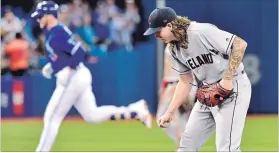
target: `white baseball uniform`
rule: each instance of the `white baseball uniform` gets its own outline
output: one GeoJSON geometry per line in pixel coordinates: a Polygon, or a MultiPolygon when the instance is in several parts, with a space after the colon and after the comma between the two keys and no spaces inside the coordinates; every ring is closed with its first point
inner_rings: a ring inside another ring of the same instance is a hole
{"type": "Polygon", "coordinates": [[[43,75],[47,78],[56,77],[56,87],[45,110],[44,119],[44,125],[39,144],[36,151],[50,151],[59,130],[61,123],[68,112],[74,105],[85,121],[89,122],[98,123],[110,120],[131,119],[138,119],[142,122],[149,128],[151,127],[151,117],[143,99],[126,107],[106,106],[97,107],[95,97],[92,91],[92,77],[90,71],[83,63],[85,55],[85,51],[81,48],[80,42],[76,41],[71,32],[68,28],[61,24],[58,24],[46,32],[45,52],[49,62],[43,69],[43,75]]]}

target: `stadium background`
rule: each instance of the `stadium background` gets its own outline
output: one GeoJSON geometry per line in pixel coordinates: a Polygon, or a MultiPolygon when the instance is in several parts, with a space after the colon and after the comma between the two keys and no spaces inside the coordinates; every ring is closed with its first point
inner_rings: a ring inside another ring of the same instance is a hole
{"type": "MultiPolygon", "coordinates": [[[[163,52],[154,37],[143,37],[142,34],[147,27],[148,14],[158,5],[165,5],[174,8],[178,14],[186,16],[193,20],[200,22],[210,22],[225,30],[240,36],[248,42],[248,46],[244,59],[245,69],[252,83],[252,92],[251,103],[248,111],[249,115],[264,115],[264,117],[248,120],[247,126],[252,128],[247,130],[247,141],[266,140],[267,147],[255,147],[257,143],[248,144],[247,151],[278,151],[278,122],[277,118],[278,110],[278,16],[278,0],[168,0],[164,1],[146,0],[134,0],[138,8],[141,21],[136,25],[136,29],[132,36],[133,40],[133,49],[129,50],[122,44],[111,43],[106,51],[97,45],[89,50],[87,65],[93,73],[93,90],[97,99],[97,105],[104,105],[110,104],[119,106],[128,104],[143,98],[147,100],[151,112],[155,114],[157,110],[158,99],[157,94],[160,80],[162,76],[163,52]],[[260,134],[255,130],[255,126],[266,133],[260,134]],[[252,136],[258,136],[253,140],[252,136]]],[[[38,133],[33,134],[32,143],[28,145],[27,150],[32,151],[36,145],[42,125],[40,118],[36,121],[24,120],[31,117],[42,117],[45,108],[55,86],[55,79],[47,80],[41,75],[40,70],[45,63],[45,58],[39,54],[36,58],[37,63],[30,66],[28,73],[21,77],[13,77],[10,73],[1,74],[1,102],[2,130],[2,151],[19,151],[25,149],[11,145],[12,141],[25,141],[24,129],[32,129],[38,133]],[[32,126],[35,121],[36,125],[32,126]]],[[[101,125],[88,125],[82,122],[66,122],[62,129],[72,131],[71,125],[88,130],[99,130],[105,133],[93,140],[99,141],[103,135],[109,134],[104,129],[108,126],[125,128],[124,132],[134,134],[140,132],[133,137],[138,140],[130,148],[125,145],[121,147],[92,147],[85,146],[78,148],[72,148],[71,151],[167,151],[173,151],[175,145],[166,137],[160,129],[156,129],[148,140],[152,141],[148,147],[143,143],[144,147],[138,146],[141,140],[146,141],[141,137],[146,131],[142,130],[140,126],[135,123],[112,123],[108,123],[101,125]],[[160,147],[163,143],[164,148],[160,147]]],[[[5,10],[9,5],[15,15],[25,23],[23,28],[26,38],[31,44],[35,43],[39,46],[36,39],[40,32],[30,17],[30,12],[38,1],[34,0],[21,1],[15,0],[1,0],[1,15],[4,16],[5,10]]],[[[109,38],[109,25],[102,25],[97,22],[98,15],[95,11],[99,3],[95,0],[83,1],[88,2],[91,7],[91,14],[96,35],[104,39],[109,38]]],[[[62,151],[67,149],[60,141],[64,140],[65,133],[53,150],[62,151]]],[[[125,11],[125,0],[116,0],[116,6],[125,11]]],[[[76,110],[72,109],[68,116],[78,116],[76,110]]],[[[66,0],[55,0],[59,4],[72,3],[66,0]]],[[[213,139],[212,146],[204,151],[214,150],[213,139]]],[[[5,48],[1,47],[2,56],[5,48]]],[[[42,51],[37,47],[36,51],[42,51]]],[[[122,135],[118,133],[115,137],[122,135]]]]}

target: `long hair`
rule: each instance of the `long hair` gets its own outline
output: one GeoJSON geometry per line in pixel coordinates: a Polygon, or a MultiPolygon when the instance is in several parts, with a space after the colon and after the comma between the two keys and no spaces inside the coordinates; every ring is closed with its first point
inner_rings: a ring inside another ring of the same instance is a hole
{"type": "Polygon", "coordinates": [[[190,20],[186,17],[180,16],[178,16],[171,22],[172,26],[172,32],[174,35],[178,40],[179,41],[176,41],[170,42],[170,49],[172,50],[176,43],[181,47],[185,49],[189,48],[188,47],[188,39],[187,30],[190,24],[190,20]]]}

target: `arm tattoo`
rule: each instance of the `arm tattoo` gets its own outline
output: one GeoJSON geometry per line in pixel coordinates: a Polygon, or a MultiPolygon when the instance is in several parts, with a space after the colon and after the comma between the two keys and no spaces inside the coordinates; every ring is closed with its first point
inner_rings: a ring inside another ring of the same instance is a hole
{"type": "Polygon", "coordinates": [[[227,80],[231,80],[232,79],[234,74],[236,70],[239,66],[241,62],[245,52],[245,50],[247,46],[246,42],[242,39],[238,37],[236,37],[232,45],[232,51],[231,55],[229,59],[229,67],[227,71],[225,71],[223,78],[223,79],[227,80]]]}

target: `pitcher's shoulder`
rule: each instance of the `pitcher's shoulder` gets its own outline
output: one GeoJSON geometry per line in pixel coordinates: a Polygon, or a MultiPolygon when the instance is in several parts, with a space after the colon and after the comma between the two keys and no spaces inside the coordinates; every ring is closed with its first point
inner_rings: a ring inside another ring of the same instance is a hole
{"type": "Polygon", "coordinates": [[[190,24],[189,29],[188,27],[188,32],[194,33],[197,32],[207,30],[218,28],[216,25],[209,23],[202,23],[194,21],[193,20],[190,24]]]}

